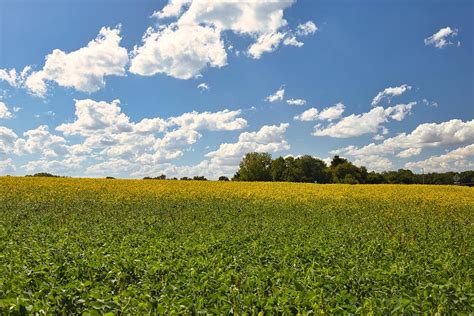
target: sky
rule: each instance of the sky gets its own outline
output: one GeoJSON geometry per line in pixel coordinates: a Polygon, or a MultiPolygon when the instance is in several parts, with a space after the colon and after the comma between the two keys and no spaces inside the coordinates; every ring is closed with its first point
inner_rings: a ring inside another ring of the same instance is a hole
{"type": "Polygon", "coordinates": [[[203,175],[211,179],[234,174],[246,152],[269,152],[273,157],[309,155],[328,161],[337,154],[375,171],[409,169],[417,173],[472,170],[474,166],[474,2],[427,0],[354,1],[278,0],[272,1],[194,0],[0,0],[0,175],[21,175],[45,172],[69,176],[138,178],[163,174],[172,177],[203,175]]]}

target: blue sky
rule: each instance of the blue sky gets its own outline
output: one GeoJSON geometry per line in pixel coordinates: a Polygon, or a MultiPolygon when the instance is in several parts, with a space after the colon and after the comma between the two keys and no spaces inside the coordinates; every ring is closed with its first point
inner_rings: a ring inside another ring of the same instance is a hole
{"type": "Polygon", "coordinates": [[[376,171],[409,168],[416,172],[474,169],[474,3],[470,1],[336,1],[283,0],[266,3],[259,1],[162,1],[132,0],[100,1],[24,1],[2,0],[0,4],[0,174],[20,175],[43,171],[66,175],[99,177],[109,175],[124,177],[205,175],[210,178],[233,174],[243,154],[250,151],[268,151],[274,156],[310,154],[323,160],[338,154],[376,171]]]}

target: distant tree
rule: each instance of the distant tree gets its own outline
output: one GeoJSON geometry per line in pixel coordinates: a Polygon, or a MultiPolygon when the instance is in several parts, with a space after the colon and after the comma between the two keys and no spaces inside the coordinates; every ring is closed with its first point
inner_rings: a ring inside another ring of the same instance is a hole
{"type": "Polygon", "coordinates": [[[346,160],[346,162],[340,163],[336,163],[335,166],[330,168],[332,175],[332,182],[337,183],[347,183],[346,180],[348,181],[353,179],[357,181],[357,183],[367,183],[367,171],[365,167],[358,167],[354,165],[346,160]],[[351,175],[351,177],[346,179],[346,175],[351,175]]]}
{"type": "Polygon", "coordinates": [[[353,174],[346,174],[342,180],[341,183],[348,184],[359,184],[359,181],[355,178],[353,174]]]}
{"type": "Polygon", "coordinates": [[[220,181],[229,181],[229,178],[226,176],[221,176],[217,179],[220,181]]]}
{"type": "Polygon", "coordinates": [[[286,163],[284,158],[280,156],[272,161],[270,169],[271,169],[270,173],[273,181],[286,181],[285,177],[287,172],[286,173],[287,168],[286,163]]]}
{"type": "Polygon", "coordinates": [[[169,180],[178,180],[178,178],[176,177],[174,177],[169,180]]]}
{"type": "Polygon", "coordinates": [[[330,181],[329,175],[326,169],[327,169],[326,164],[321,160],[313,157],[309,155],[306,155],[299,157],[295,160],[295,164],[298,170],[299,177],[301,182],[308,182],[312,183],[316,182],[321,183],[326,183],[330,181]]]}
{"type": "Polygon", "coordinates": [[[385,179],[384,178],[380,173],[377,173],[373,171],[369,173],[368,174],[367,179],[367,183],[372,184],[380,184],[385,183],[385,179]]]}
{"type": "Polygon", "coordinates": [[[349,162],[348,161],[348,160],[344,158],[341,158],[337,155],[335,155],[332,160],[330,166],[332,168],[334,168],[341,164],[349,162]]]}
{"type": "Polygon", "coordinates": [[[193,180],[204,181],[208,181],[206,180],[208,179],[203,176],[195,176],[194,175],[193,180]]]}
{"type": "Polygon", "coordinates": [[[41,173],[36,173],[32,176],[35,177],[51,177],[58,178],[61,176],[50,174],[52,173],[43,172],[39,172],[41,173]]]}
{"type": "Polygon", "coordinates": [[[181,177],[180,180],[188,181],[189,180],[193,180],[191,178],[184,176],[186,177],[181,177]]]}
{"type": "Polygon", "coordinates": [[[161,175],[156,177],[155,179],[162,180],[166,180],[166,175],[165,174],[161,174],[161,175]]]}
{"type": "Polygon", "coordinates": [[[303,176],[304,176],[300,167],[297,162],[295,158],[291,156],[289,156],[285,158],[285,166],[286,166],[283,178],[286,180],[284,181],[293,182],[302,182],[303,176]]]}
{"type": "Polygon", "coordinates": [[[463,184],[474,183],[474,171],[464,171],[459,174],[459,182],[463,184]]]}
{"type": "Polygon", "coordinates": [[[234,176],[234,179],[241,181],[271,181],[272,179],[270,171],[272,160],[270,154],[266,153],[261,153],[253,152],[245,155],[239,166],[239,170],[237,172],[234,176]]]}
{"type": "Polygon", "coordinates": [[[115,179],[115,177],[109,176],[107,176],[106,179],[115,179]]]}

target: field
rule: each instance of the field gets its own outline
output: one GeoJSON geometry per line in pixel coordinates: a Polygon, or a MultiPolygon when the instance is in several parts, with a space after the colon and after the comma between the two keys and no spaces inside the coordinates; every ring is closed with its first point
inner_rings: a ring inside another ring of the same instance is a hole
{"type": "Polygon", "coordinates": [[[16,313],[153,314],[200,313],[228,314],[313,313],[433,313],[473,312],[474,192],[472,188],[448,186],[358,185],[327,185],[280,183],[224,183],[200,181],[167,181],[31,178],[1,177],[0,182],[0,313],[16,313]]]}

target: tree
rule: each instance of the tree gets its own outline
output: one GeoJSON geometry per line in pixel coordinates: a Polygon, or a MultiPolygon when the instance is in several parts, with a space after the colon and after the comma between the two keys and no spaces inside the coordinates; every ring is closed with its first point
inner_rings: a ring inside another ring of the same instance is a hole
{"type": "Polygon", "coordinates": [[[203,176],[195,176],[194,175],[193,180],[204,181],[208,181],[206,180],[208,179],[203,176]]]}
{"type": "Polygon", "coordinates": [[[185,180],[183,181],[191,180],[193,179],[189,179],[191,178],[184,176],[186,177],[181,177],[180,180],[185,180]]]}
{"type": "Polygon", "coordinates": [[[349,162],[348,161],[348,160],[344,158],[341,158],[337,155],[335,155],[332,160],[331,163],[330,167],[333,168],[334,168],[341,164],[349,162]]]}
{"type": "Polygon", "coordinates": [[[287,168],[286,163],[284,158],[280,156],[276,159],[272,161],[271,166],[271,176],[273,181],[286,181],[285,176],[286,170],[287,168]]]}
{"type": "MultiPolygon", "coordinates": [[[[345,183],[347,174],[351,176],[350,180],[355,179],[359,183],[366,183],[367,179],[367,171],[365,167],[358,167],[354,165],[346,160],[347,161],[336,165],[336,167],[331,167],[332,179],[334,183],[345,183]]],[[[346,180],[349,181],[349,178],[346,180]]]]}
{"type": "Polygon", "coordinates": [[[229,178],[226,176],[221,176],[217,179],[220,181],[229,181],[229,178]]]}
{"type": "Polygon", "coordinates": [[[326,170],[327,168],[325,163],[321,160],[313,157],[309,155],[303,155],[305,156],[298,157],[295,161],[296,166],[298,170],[298,174],[301,174],[300,181],[303,182],[308,182],[312,183],[316,182],[321,183],[325,183],[329,182],[329,176],[326,170]]]}
{"type": "Polygon", "coordinates": [[[244,181],[271,181],[272,179],[270,171],[271,167],[272,159],[270,154],[266,153],[261,153],[253,152],[245,155],[245,156],[239,165],[239,169],[234,177],[235,180],[244,181]]]}
{"type": "Polygon", "coordinates": [[[292,182],[302,182],[302,180],[303,176],[302,171],[298,165],[296,160],[294,157],[290,156],[286,158],[285,159],[285,163],[286,167],[285,171],[284,176],[285,181],[292,182]]]}

